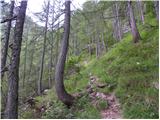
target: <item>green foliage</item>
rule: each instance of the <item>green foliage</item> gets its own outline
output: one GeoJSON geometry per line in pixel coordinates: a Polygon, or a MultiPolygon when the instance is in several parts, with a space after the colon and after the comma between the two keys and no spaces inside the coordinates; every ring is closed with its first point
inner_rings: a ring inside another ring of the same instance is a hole
{"type": "Polygon", "coordinates": [[[47,112],[46,110],[45,112],[42,116],[43,119],[54,119],[52,118],[57,119],[73,119],[74,117],[75,116],[71,113],[71,109],[69,109],[63,104],[59,101],[54,101],[52,104],[52,106],[47,108],[47,112]]]}
{"type": "MultiPolygon", "coordinates": [[[[113,47],[106,55],[102,57],[97,61],[98,60],[93,60],[88,66],[87,70],[101,78],[101,81],[108,83],[106,84],[111,84],[115,85],[112,90],[116,90],[116,94],[119,98],[120,102],[122,105],[124,116],[124,118],[158,118],[158,91],[157,89],[153,87],[153,82],[156,81],[158,82],[158,29],[154,27],[149,30],[144,29],[145,26],[141,27],[141,29],[144,28],[141,32],[142,39],[139,43],[135,44],[131,41],[132,39],[130,34],[129,34],[119,43],[113,46],[113,47]]],[[[109,91],[106,87],[104,90],[109,91]]]]}
{"type": "Polygon", "coordinates": [[[98,102],[97,107],[97,109],[101,111],[102,110],[106,109],[108,106],[108,104],[106,100],[101,100],[101,99],[96,102],[98,102]]]}
{"type": "Polygon", "coordinates": [[[21,110],[19,113],[19,117],[17,118],[30,119],[34,119],[34,112],[31,108],[30,110],[29,108],[24,111],[23,112],[21,107],[20,111],[21,110]]]}
{"type": "Polygon", "coordinates": [[[81,66],[79,63],[79,62],[81,58],[80,56],[71,56],[67,61],[65,69],[65,74],[68,76],[76,74],[79,74],[81,66]]]}
{"type": "Polygon", "coordinates": [[[75,103],[75,108],[77,109],[73,110],[76,112],[74,112],[77,119],[79,118],[80,119],[95,119],[100,118],[100,114],[98,110],[96,109],[98,108],[96,108],[92,105],[91,100],[87,97],[89,96],[85,95],[84,96],[77,100],[76,105],[75,103]]]}
{"type": "MultiPolygon", "coordinates": [[[[50,119],[52,118],[57,119],[66,119],[81,118],[81,119],[86,118],[91,119],[96,118],[100,118],[98,110],[92,105],[90,100],[87,95],[83,95],[85,96],[80,97],[82,98],[76,99],[74,104],[71,108],[67,108],[64,104],[61,104],[63,103],[57,100],[53,99],[52,99],[53,101],[51,105],[52,106],[47,107],[47,112],[46,110],[44,114],[43,112],[42,118],[47,119],[45,118],[50,119]]],[[[103,102],[102,104],[104,105],[103,102]]]]}
{"type": "MultiPolygon", "coordinates": [[[[75,118],[86,119],[94,119],[101,118],[100,111],[108,107],[107,101],[99,99],[96,106],[94,106],[91,100],[85,91],[89,81],[89,74],[96,75],[99,79],[99,82],[108,86],[103,88],[98,88],[94,86],[94,90],[105,93],[113,92],[114,91],[119,99],[123,110],[123,114],[124,118],[158,118],[158,90],[153,85],[154,82],[158,82],[158,58],[158,23],[155,17],[155,13],[153,3],[152,1],[143,3],[146,3],[145,25],[138,25],[142,22],[137,22],[138,28],[140,32],[142,39],[139,43],[135,44],[133,43],[131,33],[126,33],[121,41],[117,43],[113,36],[113,19],[104,20],[103,17],[114,16],[111,14],[113,2],[106,2],[102,1],[98,2],[94,1],[88,1],[83,6],[83,10],[76,10],[71,18],[71,30],[68,57],[65,66],[65,71],[64,82],[66,91],[72,94],[82,92],[86,93],[80,98],[75,100],[74,105],[70,108],[68,108],[58,100],[54,89],[51,89],[44,95],[36,97],[37,102],[36,105],[39,106],[43,105],[48,109],[39,117],[49,119],[49,118],[60,119],[71,119],[75,118]],[[101,34],[104,34],[104,42],[108,47],[106,54],[97,59],[96,60],[95,55],[89,56],[87,47],[89,43],[93,49],[93,53],[94,55],[98,36],[101,36],[99,40],[103,40],[101,34]],[[77,51],[81,54],[78,56],[74,56],[77,51]],[[98,16],[102,14],[104,16],[98,16]]],[[[40,59],[43,42],[43,37],[39,37],[43,30],[43,27],[40,27],[31,20],[31,18],[26,17],[26,23],[24,33],[24,42],[28,38],[27,62],[26,70],[25,71],[26,75],[25,88],[22,87],[24,68],[24,58],[26,45],[25,42],[22,43],[22,48],[20,66],[20,80],[19,99],[20,103],[26,99],[29,96],[36,92],[39,69],[40,59]],[[34,57],[31,72],[30,69],[30,58],[34,57]],[[27,35],[27,30],[29,27],[29,32],[27,35]],[[37,35],[37,39],[32,39],[37,35]],[[31,53],[34,53],[32,57],[31,53]]],[[[49,31],[47,35],[48,36],[47,43],[49,46],[45,51],[50,51],[51,47],[56,47],[51,45],[51,41],[50,36],[54,37],[57,41],[53,44],[57,47],[53,52],[53,56],[57,57],[56,51],[58,49],[61,36],[63,32],[63,28],[54,31],[49,31]]],[[[49,75],[54,74],[54,70],[49,72],[48,71],[48,65],[50,62],[50,53],[51,52],[46,52],[45,64],[44,65],[43,79],[42,83],[44,88],[48,88],[48,81],[49,75]]],[[[29,108],[23,109],[23,105],[19,107],[19,118],[37,118],[33,109],[29,108]]],[[[117,2],[120,6],[120,15],[125,13],[126,2],[117,2]]],[[[135,8],[136,21],[140,21],[139,14],[135,8]]],[[[5,94],[7,90],[6,81],[2,83],[5,94]]],[[[121,20],[122,24],[126,24],[127,18],[123,17],[121,20]]],[[[134,6],[137,4],[134,1],[134,6]]],[[[4,102],[3,104],[3,110],[4,108],[4,102]]]]}

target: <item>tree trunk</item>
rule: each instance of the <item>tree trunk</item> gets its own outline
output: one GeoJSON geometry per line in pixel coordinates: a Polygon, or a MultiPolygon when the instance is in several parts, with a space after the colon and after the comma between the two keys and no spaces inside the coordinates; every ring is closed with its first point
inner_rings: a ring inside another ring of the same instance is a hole
{"type": "Polygon", "coordinates": [[[159,22],[159,1],[154,1],[154,4],[156,16],[156,17],[159,22]]]}
{"type": "Polygon", "coordinates": [[[128,1],[128,5],[130,18],[130,25],[132,33],[134,43],[137,43],[141,38],[139,32],[137,28],[135,19],[132,6],[131,3],[131,1],[128,1]]]}
{"type": "Polygon", "coordinates": [[[60,100],[65,104],[68,106],[72,105],[73,103],[74,97],[73,97],[67,93],[65,89],[63,80],[64,74],[64,70],[66,58],[68,50],[69,42],[70,25],[70,2],[71,1],[67,0],[65,2],[65,12],[64,29],[63,38],[61,44],[60,55],[59,53],[58,61],[56,66],[55,79],[55,86],[57,95],[59,99],[60,100]]]}
{"type": "Polygon", "coordinates": [[[45,55],[46,43],[47,35],[47,31],[48,25],[47,27],[48,21],[49,8],[50,4],[48,0],[47,10],[46,15],[45,28],[44,38],[43,49],[41,61],[40,72],[38,82],[38,91],[37,91],[39,96],[40,94],[41,96],[42,88],[42,82],[43,74],[44,60],[45,55]]]}
{"type": "Polygon", "coordinates": [[[24,63],[23,76],[23,84],[22,85],[24,89],[26,75],[26,64],[27,54],[27,50],[28,44],[27,46],[28,42],[27,44],[28,40],[28,33],[29,29],[28,31],[29,28],[27,28],[27,35],[25,41],[25,50],[24,63]]]}
{"type": "Polygon", "coordinates": [[[143,24],[145,23],[144,18],[143,10],[142,1],[138,0],[138,2],[137,2],[140,14],[140,17],[143,24]]]}
{"type": "Polygon", "coordinates": [[[119,15],[119,10],[117,2],[115,5],[116,11],[116,18],[115,18],[117,22],[116,21],[117,25],[117,30],[118,34],[117,32],[118,38],[120,41],[122,38],[122,29],[121,31],[122,28],[121,27],[119,15]]]}
{"type": "Polygon", "coordinates": [[[34,55],[35,48],[34,50],[35,45],[35,41],[33,41],[32,44],[31,54],[30,58],[30,62],[28,76],[28,81],[30,79],[32,71],[32,68],[34,55]]]}
{"type": "Polygon", "coordinates": [[[50,57],[49,70],[49,78],[48,83],[50,89],[52,86],[53,80],[52,82],[53,77],[52,79],[52,75],[53,61],[53,46],[52,48],[53,44],[53,29],[52,31],[51,40],[52,42],[51,43],[52,45],[50,49],[50,57]]]}
{"type": "Polygon", "coordinates": [[[92,37],[91,35],[89,40],[89,44],[88,48],[89,46],[88,50],[90,58],[91,58],[92,54],[92,50],[91,52],[92,48],[91,50],[92,46],[92,37]]]}
{"type": "Polygon", "coordinates": [[[52,71],[53,67],[53,44],[54,38],[53,37],[54,33],[53,35],[54,31],[54,28],[53,30],[55,21],[54,13],[55,9],[54,3],[55,5],[55,1],[53,1],[52,12],[52,20],[51,31],[52,29],[51,36],[51,43],[50,54],[50,58],[49,69],[49,73],[48,86],[50,89],[52,87],[53,83],[52,71]]]}
{"type": "Polygon", "coordinates": [[[18,117],[18,91],[19,85],[18,87],[19,79],[19,71],[20,55],[22,39],[23,29],[25,17],[26,9],[27,5],[27,1],[21,1],[21,4],[18,16],[17,17],[15,28],[13,46],[12,53],[11,55],[12,59],[9,70],[8,87],[8,95],[6,109],[5,114],[5,118],[10,119],[17,119],[18,117]]]}
{"type": "Polygon", "coordinates": [[[96,44],[96,58],[99,58],[100,50],[100,37],[99,33],[97,34],[98,36],[96,44]]]}
{"type": "Polygon", "coordinates": [[[112,7],[113,15],[114,17],[115,15],[113,22],[113,32],[114,30],[113,35],[116,39],[116,40],[120,41],[122,38],[122,29],[120,20],[119,15],[119,7],[118,3],[115,2],[115,5],[114,3],[112,7]]]}
{"type": "Polygon", "coordinates": [[[106,46],[108,45],[105,45],[104,37],[104,33],[102,33],[102,41],[103,49],[106,53],[107,49],[106,46]]]}
{"type": "MultiPolygon", "coordinates": [[[[1,65],[1,70],[3,70],[5,68],[7,59],[8,49],[9,39],[10,35],[11,25],[12,20],[11,20],[9,21],[8,21],[6,30],[5,35],[4,42],[4,46],[2,48],[1,53],[2,51],[1,65]]],[[[13,16],[13,12],[14,6],[15,1],[11,1],[11,5],[9,15],[8,17],[11,18],[13,16]]],[[[4,74],[4,72],[2,72],[1,75],[1,80],[3,78],[4,74]]]]}

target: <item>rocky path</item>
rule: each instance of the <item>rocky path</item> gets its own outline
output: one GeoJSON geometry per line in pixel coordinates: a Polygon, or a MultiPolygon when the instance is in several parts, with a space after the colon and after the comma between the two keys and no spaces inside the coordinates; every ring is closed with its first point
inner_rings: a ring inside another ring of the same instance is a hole
{"type": "Polygon", "coordinates": [[[108,107],[105,109],[101,111],[101,117],[104,119],[121,119],[122,118],[122,114],[120,109],[120,105],[115,95],[113,94],[115,93],[110,93],[112,94],[105,95],[106,99],[108,102],[108,107]]]}
{"type": "Polygon", "coordinates": [[[104,119],[120,119],[122,118],[122,114],[120,109],[120,105],[117,98],[116,97],[114,93],[107,94],[100,92],[94,91],[93,87],[95,87],[95,86],[100,88],[107,87],[106,85],[102,84],[101,84],[97,81],[99,80],[98,77],[91,75],[90,76],[90,80],[88,84],[90,84],[87,87],[87,91],[89,94],[90,98],[92,98],[92,102],[94,106],[95,104],[96,106],[97,98],[102,100],[106,100],[108,104],[107,108],[103,109],[101,112],[101,118],[104,119]]]}

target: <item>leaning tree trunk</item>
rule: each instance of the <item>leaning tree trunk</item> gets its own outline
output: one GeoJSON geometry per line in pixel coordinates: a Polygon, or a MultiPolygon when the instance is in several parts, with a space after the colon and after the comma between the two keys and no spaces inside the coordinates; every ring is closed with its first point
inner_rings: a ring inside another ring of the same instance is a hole
{"type": "Polygon", "coordinates": [[[68,51],[69,41],[70,25],[70,2],[71,1],[67,0],[65,2],[65,14],[64,27],[64,31],[63,38],[61,44],[60,55],[59,53],[58,61],[56,66],[55,79],[55,86],[57,95],[59,99],[60,100],[65,104],[68,106],[72,105],[73,103],[74,97],[73,97],[66,92],[64,85],[63,77],[64,75],[64,69],[65,65],[66,57],[68,51]]]}
{"type": "Polygon", "coordinates": [[[18,87],[19,79],[19,71],[20,55],[22,39],[23,29],[25,17],[26,9],[27,5],[27,1],[21,1],[21,4],[18,16],[17,17],[15,28],[14,35],[14,40],[11,57],[12,57],[12,59],[9,70],[8,85],[8,95],[6,109],[5,114],[5,118],[12,119],[17,119],[18,117],[18,91],[19,85],[18,87]]]}
{"type": "MultiPolygon", "coordinates": [[[[3,72],[6,65],[7,57],[8,49],[9,39],[10,35],[11,25],[12,20],[11,20],[9,21],[8,21],[5,34],[4,42],[4,46],[2,48],[2,54],[1,58],[2,56],[1,61],[1,72],[2,70],[1,74],[1,78],[3,78],[4,74],[4,72],[3,72]]],[[[9,15],[8,17],[11,18],[13,16],[13,12],[14,6],[15,1],[11,1],[11,5],[9,15]]]]}
{"type": "Polygon", "coordinates": [[[128,3],[129,12],[130,18],[130,25],[132,33],[134,43],[137,43],[141,38],[139,32],[137,28],[135,19],[133,9],[131,3],[131,1],[129,0],[128,3]]]}
{"type": "Polygon", "coordinates": [[[45,53],[46,49],[45,51],[46,47],[46,43],[47,35],[47,28],[48,20],[49,8],[50,4],[48,0],[47,11],[46,16],[45,29],[44,38],[43,49],[41,61],[40,71],[38,83],[38,92],[37,90],[38,94],[39,95],[40,95],[42,91],[42,83],[43,73],[44,61],[45,53]]]}

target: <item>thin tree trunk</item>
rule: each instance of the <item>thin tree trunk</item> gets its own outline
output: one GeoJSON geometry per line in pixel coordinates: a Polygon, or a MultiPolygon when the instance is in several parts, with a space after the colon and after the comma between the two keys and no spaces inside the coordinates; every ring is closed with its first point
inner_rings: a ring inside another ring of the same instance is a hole
{"type": "Polygon", "coordinates": [[[90,36],[89,44],[88,48],[89,46],[89,53],[91,59],[92,53],[92,48],[91,50],[92,46],[92,37],[90,36]]]}
{"type": "Polygon", "coordinates": [[[52,26],[51,30],[52,28],[51,37],[51,42],[50,55],[50,60],[49,73],[49,77],[48,84],[49,88],[51,88],[53,83],[53,82],[52,78],[53,80],[52,75],[53,61],[53,46],[52,48],[53,44],[53,39],[54,41],[53,37],[54,33],[53,35],[54,30],[53,29],[54,25],[53,24],[55,22],[54,19],[55,21],[54,15],[55,5],[54,7],[55,2],[53,0],[53,3],[52,12],[53,10],[52,14],[52,26]]]}
{"type": "Polygon", "coordinates": [[[6,108],[5,113],[5,118],[10,119],[17,119],[18,117],[18,91],[19,85],[18,87],[19,79],[19,69],[20,57],[21,47],[22,39],[23,29],[25,17],[26,9],[27,5],[27,1],[21,1],[21,4],[18,16],[17,17],[15,29],[14,36],[13,46],[12,53],[11,55],[12,59],[9,70],[8,87],[8,95],[6,108]]]}
{"type": "Polygon", "coordinates": [[[28,42],[27,44],[28,40],[28,29],[30,28],[27,28],[27,36],[25,40],[25,57],[24,55],[25,59],[24,57],[24,63],[23,76],[23,82],[22,86],[24,89],[26,75],[26,64],[27,54],[27,50],[28,44],[27,46],[28,42]]]}
{"type": "MultiPolygon", "coordinates": [[[[53,62],[53,48],[51,46],[50,51],[50,59],[49,72],[49,82],[48,80],[49,88],[53,87],[52,86],[52,81],[53,83],[52,78],[53,80],[52,76],[52,72],[53,62]]],[[[52,38],[52,42],[51,43],[53,47],[53,35],[52,33],[52,37],[50,38],[52,38]]],[[[52,32],[53,33],[53,29],[52,32]]]]}
{"type": "MultiPolygon", "coordinates": [[[[61,39],[60,34],[60,30],[58,29],[57,34],[57,39],[55,45],[56,43],[55,52],[55,60],[54,67],[55,69],[57,64],[58,58],[59,47],[60,37],[61,39]]],[[[59,29],[59,24],[58,22],[58,27],[59,29]]],[[[57,21],[59,22],[59,20],[57,21]]]]}
{"type": "Polygon", "coordinates": [[[29,81],[32,71],[32,67],[33,63],[34,53],[35,42],[33,40],[32,47],[30,60],[30,62],[29,69],[30,67],[28,75],[29,76],[28,79],[29,81]]]}
{"type": "MultiPolygon", "coordinates": [[[[117,41],[118,39],[117,29],[117,25],[116,21],[117,23],[116,17],[115,17],[113,21],[112,20],[113,30],[113,36],[117,41]]],[[[115,7],[115,4],[113,4],[112,8],[113,16],[117,16],[116,15],[115,7]]]]}
{"type": "Polygon", "coordinates": [[[97,34],[98,36],[96,44],[96,58],[99,58],[100,50],[100,37],[99,33],[97,34]]]}
{"type": "MultiPolygon", "coordinates": [[[[60,37],[59,38],[60,34],[59,36],[60,33],[58,29],[56,44],[55,51],[55,60],[54,67],[56,68],[57,63],[58,59],[58,54],[59,50],[58,49],[59,45],[59,41],[60,37]]],[[[59,25],[58,24],[58,26],[59,26],[59,25]]]]}
{"type": "MultiPolygon", "coordinates": [[[[4,42],[4,46],[2,48],[1,53],[2,51],[2,55],[1,58],[2,56],[1,61],[1,70],[3,70],[5,68],[7,59],[8,49],[9,39],[10,35],[11,25],[12,20],[8,21],[6,30],[5,35],[4,42]]],[[[13,15],[14,5],[15,1],[11,1],[11,3],[9,15],[8,17],[11,18],[13,15]]],[[[1,80],[3,78],[4,74],[4,72],[2,72],[1,75],[1,80]]]]}
{"type": "Polygon", "coordinates": [[[118,38],[120,41],[122,38],[122,32],[121,28],[122,30],[119,17],[119,10],[118,5],[119,4],[115,3],[116,13],[116,18],[115,18],[117,22],[116,21],[117,25],[116,23],[117,28],[117,32],[118,38]]]}
{"type": "Polygon", "coordinates": [[[140,17],[143,24],[145,23],[144,18],[143,10],[142,1],[138,0],[138,2],[137,2],[140,13],[140,17]]]}
{"type": "Polygon", "coordinates": [[[106,52],[107,50],[106,46],[108,45],[105,45],[104,37],[104,33],[102,33],[102,42],[104,51],[106,52]]]}
{"type": "Polygon", "coordinates": [[[76,57],[77,53],[76,55],[77,52],[77,43],[76,34],[73,34],[73,51],[75,52],[73,52],[76,57]]]}
{"type": "Polygon", "coordinates": [[[63,80],[64,74],[64,70],[66,58],[68,50],[69,42],[70,26],[70,2],[71,1],[67,0],[65,2],[65,13],[64,28],[63,41],[62,39],[60,53],[58,59],[57,66],[56,64],[55,80],[55,86],[57,95],[59,99],[60,100],[65,104],[68,106],[72,105],[73,103],[74,97],[73,97],[69,94],[67,93],[65,89],[63,80]]]}
{"type": "Polygon", "coordinates": [[[46,43],[47,35],[47,31],[48,25],[47,27],[48,22],[48,18],[49,10],[50,3],[48,0],[47,11],[46,16],[45,29],[44,37],[43,50],[42,55],[40,68],[40,72],[38,82],[38,95],[40,95],[42,91],[42,83],[43,73],[44,61],[45,55],[46,43]]]}
{"type": "Polygon", "coordinates": [[[132,6],[131,3],[131,1],[128,1],[128,5],[130,18],[130,25],[132,33],[134,43],[137,43],[141,38],[139,32],[137,28],[135,19],[132,6]]]}

